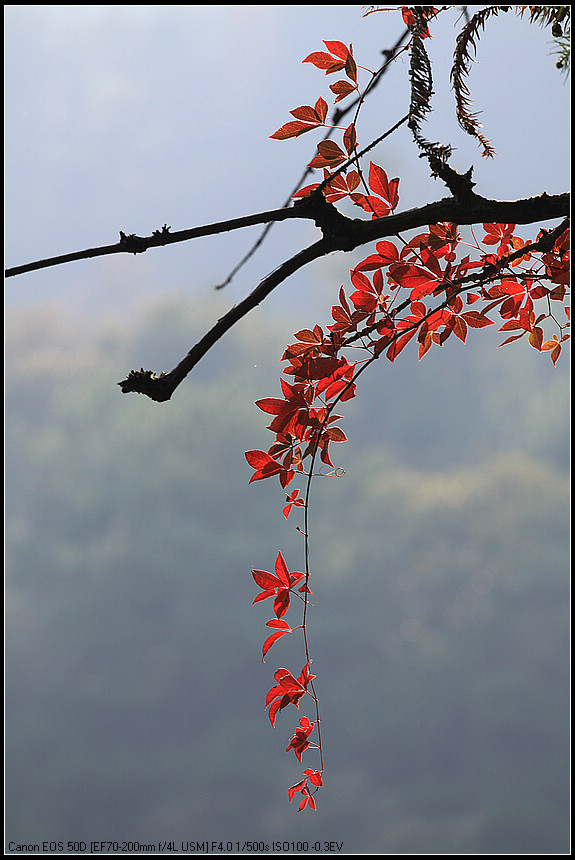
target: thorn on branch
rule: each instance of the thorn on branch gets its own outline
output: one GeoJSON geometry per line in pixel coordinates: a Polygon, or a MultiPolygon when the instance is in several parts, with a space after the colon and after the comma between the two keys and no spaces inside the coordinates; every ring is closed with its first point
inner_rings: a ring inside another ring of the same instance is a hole
{"type": "Polygon", "coordinates": [[[120,231],[120,243],[119,243],[123,250],[135,254],[144,252],[147,250],[149,243],[145,238],[140,237],[135,234],[126,234],[122,231],[120,231]]]}
{"type": "Polygon", "coordinates": [[[473,188],[475,184],[471,179],[473,169],[472,165],[465,174],[460,174],[456,171],[445,161],[433,153],[427,153],[428,159],[432,174],[432,176],[441,178],[451,192],[456,201],[464,203],[469,200],[473,193],[473,188]]]}
{"type": "Polygon", "coordinates": [[[171,227],[170,227],[165,224],[164,224],[161,230],[154,230],[152,234],[155,237],[159,237],[166,236],[170,231],[171,227]]]}
{"type": "Polygon", "coordinates": [[[131,371],[126,379],[118,383],[123,393],[140,393],[145,395],[157,402],[164,402],[170,399],[174,389],[169,373],[162,372],[158,377],[152,371],[141,368],[140,371],[131,371]]]}

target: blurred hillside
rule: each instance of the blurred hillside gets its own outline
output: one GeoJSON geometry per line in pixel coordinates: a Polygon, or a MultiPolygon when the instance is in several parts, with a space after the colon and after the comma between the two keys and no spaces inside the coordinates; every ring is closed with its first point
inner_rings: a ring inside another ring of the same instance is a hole
{"type": "MultiPolygon", "coordinates": [[[[280,547],[291,570],[303,565],[296,510],[286,523],[281,514],[283,495],[276,482],[251,485],[243,450],[269,446],[266,418],[252,401],[276,393],[281,346],[292,331],[261,316],[227,336],[165,405],[121,394],[115,384],[132,367],[171,368],[207,325],[202,313],[175,294],[114,321],[81,322],[56,304],[12,313],[7,330],[6,365],[6,604],[6,839],[27,843],[45,840],[343,840],[346,853],[567,853],[569,841],[569,646],[568,373],[522,345],[497,351],[490,336],[430,353],[420,366],[408,352],[394,365],[375,366],[342,422],[351,441],[334,451],[346,477],[316,481],[311,511],[314,606],[309,629],[322,711],[326,772],[316,814],[298,814],[287,802],[286,788],[300,778],[300,766],[283,752],[296,723],[293,709],[282,713],[272,731],[263,705],[277,665],[301,669],[300,641],[286,636],[260,663],[268,609],[251,605],[256,592],[249,568],[271,568],[280,547]]],[[[310,751],[303,766],[316,766],[310,751]]]]}

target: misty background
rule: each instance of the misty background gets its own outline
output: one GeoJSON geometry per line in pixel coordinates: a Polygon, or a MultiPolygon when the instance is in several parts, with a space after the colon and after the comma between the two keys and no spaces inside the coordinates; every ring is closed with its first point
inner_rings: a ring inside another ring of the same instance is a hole
{"type": "MultiPolygon", "coordinates": [[[[263,705],[278,665],[301,671],[301,640],[285,636],[261,663],[269,608],[251,605],[257,591],[250,568],[271,569],[280,548],[290,569],[303,569],[297,509],[284,521],[278,481],[254,483],[242,452],[273,441],[255,399],[277,395],[282,350],[298,328],[328,325],[340,285],[366,250],[329,256],[293,276],[216,345],[165,405],[121,392],[116,384],[134,367],[168,371],[215,321],[275,267],[317,236],[313,224],[276,224],[258,252],[224,291],[214,291],[259,235],[258,227],[132,255],[103,257],[7,279],[5,290],[6,636],[6,842],[85,841],[343,841],[345,853],[569,853],[569,375],[567,350],[557,366],[523,342],[497,350],[503,334],[471,331],[465,347],[453,338],[418,362],[414,350],[375,366],[341,414],[349,443],[331,447],[345,478],[315,481],[311,512],[314,606],[308,629],[321,708],[326,772],[316,814],[287,803],[287,787],[300,780],[302,767],[286,747],[304,707],[285,710],[272,730],[263,705]]],[[[353,43],[357,63],[376,69],[404,29],[398,11],[362,16],[362,6],[5,6],[5,266],[117,241],[120,231],[145,235],[167,223],[174,231],[281,206],[316,151],[313,133],[285,143],[268,139],[295,107],[329,97],[331,78],[301,60],[329,38],[353,43]]],[[[449,75],[455,37],[464,21],[455,9],[434,25],[431,45],[436,95],[425,137],[454,144],[453,167],[464,172],[473,163],[478,194],[503,200],[566,191],[569,183],[570,86],[555,66],[548,32],[509,13],[488,22],[468,84],[498,157],[487,162],[456,125],[449,75]]],[[[400,210],[445,197],[403,127],[371,154],[390,176],[400,176],[400,210]]],[[[363,146],[406,114],[408,100],[407,60],[400,59],[378,85],[359,116],[358,141],[363,146]]],[[[534,239],[539,224],[520,231],[534,239]]],[[[308,750],[303,767],[318,766],[308,750]]]]}

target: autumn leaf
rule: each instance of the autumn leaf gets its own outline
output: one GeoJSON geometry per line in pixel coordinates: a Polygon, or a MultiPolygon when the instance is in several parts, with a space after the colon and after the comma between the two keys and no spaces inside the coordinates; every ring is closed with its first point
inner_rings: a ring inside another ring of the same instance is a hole
{"type": "Polygon", "coordinates": [[[291,511],[292,507],[305,507],[305,503],[303,499],[297,498],[299,494],[300,490],[296,489],[289,495],[286,494],[286,500],[287,504],[283,507],[283,516],[287,519],[291,511]]]}
{"type": "Polygon", "coordinates": [[[330,88],[336,97],[334,103],[336,104],[358,89],[355,85],[345,80],[340,80],[331,85],[330,88]]]}
{"type": "Polygon", "coordinates": [[[262,662],[265,662],[265,657],[269,650],[275,642],[286,634],[293,632],[286,621],[279,619],[272,619],[265,624],[271,628],[277,628],[275,633],[271,634],[264,642],[262,650],[262,662]]]}
{"type": "Polygon", "coordinates": [[[245,451],[245,456],[250,466],[256,470],[255,474],[250,478],[250,483],[267,478],[280,473],[283,467],[279,464],[268,454],[262,451],[257,450],[245,451]]]}
{"type": "Polygon", "coordinates": [[[324,99],[320,97],[317,101],[314,107],[307,105],[296,108],[290,112],[295,119],[281,126],[275,133],[270,136],[271,139],[283,140],[298,136],[306,132],[325,124],[328,111],[328,106],[324,99]]]}
{"type": "Polygon", "coordinates": [[[461,314],[461,316],[470,327],[475,328],[481,328],[494,324],[492,320],[485,316],[485,314],[477,311],[468,311],[461,314]]]}
{"type": "Polygon", "coordinates": [[[328,74],[345,69],[347,74],[349,74],[347,66],[349,56],[351,52],[344,43],[337,41],[324,41],[324,44],[330,53],[320,52],[314,52],[308,55],[302,62],[307,62],[311,63],[328,74]]]}
{"type": "Polygon", "coordinates": [[[282,378],[280,382],[285,395],[284,399],[274,398],[264,398],[256,401],[256,405],[263,411],[276,416],[272,421],[268,428],[274,432],[289,433],[301,439],[308,424],[309,405],[306,399],[303,385],[297,385],[291,386],[282,378]]]}
{"type": "Polygon", "coordinates": [[[269,690],[266,699],[266,707],[269,707],[268,715],[272,726],[275,726],[275,720],[278,712],[282,710],[290,704],[294,704],[299,709],[299,699],[307,692],[307,685],[316,677],[309,672],[309,662],[304,668],[297,679],[286,669],[279,669],[274,673],[274,677],[278,684],[269,690]]]}
{"type": "Polygon", "coordinates": [[[325,140],[318,143],[318,155],[309,163],[308,167],[315,169],[329,167],[336,167],[347,160],[347,156],[337,143],[331,140],[325,140]]]}
{"type": "Polygon", "coordinates": [[[389,182],[386,172],[383,168],[371,162],[369,169],[369,179],[368,181],[370,189],[376,194],[386,200],[394,209],[397,204],[397,191],[399,183],[399,179],[395,179],[389,182]]]}
{"type": "Polygon", "coordinates": [[[288,752],[292,748],[297,758],[301,763],[303,753],[309,746],[309,737],[315,726],[315,721],[311,722],[308,717],[302,717],[300,720],[300,727],[296,729],[285,752],[288,752]]]}
{"type": "Polygon", "coordinates": [[[483,227],[486,234],[482,241],[487,245],[502,245],[506,247],[510,244],[512,236],[516,226],[515,224],[485,224],[484,222],[483,227]]]}
{"type": "Polygon", "coordinates": [[[289,607],[291,589],[304,578],[304,574],[299,572],[289,572],[280,551],[275,564],[275,574],[262,570],[252,569],[252,575],[256,583],[262,590],[255,598],[252,605],[274,596],[274,611],[278,620],[286,613],[289,607]]]}

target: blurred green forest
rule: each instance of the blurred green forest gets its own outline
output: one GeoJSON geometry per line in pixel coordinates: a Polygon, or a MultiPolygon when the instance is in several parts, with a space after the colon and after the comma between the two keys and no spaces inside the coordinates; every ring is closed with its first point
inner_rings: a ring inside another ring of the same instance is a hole
{"type": "MultiPolygon", "coordinates": [[[[569,853],[569,380],[566,358],[558,368],[522,343],[499,350],[491,333],[431,351],[420,365],[407,349],[394,366],[382,361],[363,377],[358,397],[343,408],[349,442],[333,451],[346,476],[315,480],[311,510],[313,606],[308,623],[322,717],[326,771],[315,814],[287,804],[287,787],[300,779],[301,765],[284,749],[305,707],[283,711],[272,731],[263,704],[278,665],[301,671],[301,640],[285,636],[261,663],[268,604],[251,607],[257,591],[250,568],[271,569],[280,548],[290,569],[303,569],[298,513],[282,518],[283,493],[275,480],[251,485],[243,450],[270,446],[266,417],[253,404],[258,397],[276,396],[282,346],[294,330],[261,314],[226,336],[165,405],[121,394],[115,383],[133,367],[171,368],[208,325],[201,312],[176,294],[112,319],[81,319],[57,305],[12,311],[6,330],[6,839],[28,843],[46,840],[343,840],[346,853],[569,853]]],[[[306,752],[303,767],[317,767],[313,751],[306,752]]],[[[298,624],[295,607],[286,618],[298,624]]]]}

